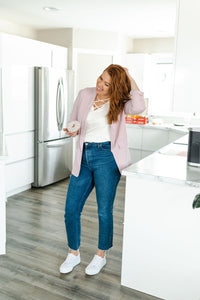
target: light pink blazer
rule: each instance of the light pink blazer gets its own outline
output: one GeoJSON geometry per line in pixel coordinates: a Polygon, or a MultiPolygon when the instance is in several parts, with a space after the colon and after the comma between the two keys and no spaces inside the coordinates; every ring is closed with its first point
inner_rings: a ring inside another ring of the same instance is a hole
{"type": "MultiPolygon", "coordinates": [[[[112,123],[110,131],[111,145],[111,150],[114,156],[115,160],[120,172],[126,167],[131,164],[130,156],[128,148],[127,139],[125,120],[125,114],[139,114],[145,110],[144,96],[143,92],[135,90],[131,90],[131,95],[132,99],[125,104],[124,110],[118,117],[118,121],[112,123]]],[[[79,175],[81,162],[82,157],[83,145],[85,138],[86,126],[86,122],[87,116],[93,104],[96,94],[96,88],[87,88],[80,91],[74,103],[73,109],[70,117],[70,121],[79,121],[81,128],[78,137],[76,148],[75,160],[73,165],[72,174],[77,177],[79,175]]]]}

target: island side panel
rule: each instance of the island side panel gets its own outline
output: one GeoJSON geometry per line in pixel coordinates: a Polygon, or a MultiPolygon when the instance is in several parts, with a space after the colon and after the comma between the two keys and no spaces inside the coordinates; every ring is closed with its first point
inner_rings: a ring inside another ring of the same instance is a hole
{"type": "Polygon", "coordinates": [[[5,180],[4,182],[5,174],[5,169],[4,162],[0,162],[0,255],[5,254],[6,252],[6,213],[6,209],[5,204],[6,206],[5,188],[5,180]]]}
{"type": "Polygon", "coordinates": [[[160,181],[155,177],[155,180],[150,180],[143,178],[137,178],[136,175],[126,177],[126,193],[124,223],[122,270],[121,284],[127,287],[132,288],[157,297],[168,300],[200,300],[200,287],[199,283],[200,273],[200,209],[192,209],[192,203],[196,194],[200,193],[200,189],[184,185],[173,184],[160,181]]]}

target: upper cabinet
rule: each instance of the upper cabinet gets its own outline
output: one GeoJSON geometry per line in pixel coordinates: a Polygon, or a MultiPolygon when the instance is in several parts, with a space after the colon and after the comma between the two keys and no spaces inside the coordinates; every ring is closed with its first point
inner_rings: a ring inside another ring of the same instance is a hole
{"type": "Polygon", "coordinates": [[[34,130],[34,69],[29,67],[21,66],[8,66],[2,69],[2,88],[3,110],[3,130],[5,134],[8,134],[27,131],[34,130]]]}
{"type": "Polygon", "coordinates": [[[144,92],[145,98],[149,98],[150,87],[149,80],[150,76],[151,62],[151,56],[148,54],[138,53],[140,54],[128,54],[125,56],[125,60],[124,65],[129,71],[130,75],[133,77],[137,84],[140,89],[144,92]]]}
{"type": "Polygon", "coordinates": [[[68,68],[68,50],[67,48],[54,45],[51,45],[51,67],[66,68],[68,68]]]}
{"type": "Polygon", "coordinates": [[[38,42],[34,40],[6,34],[1,34],[0,37],[1,48],[0,63],[1,66],[10,66],[14,65],[29,66],[50,66],[51,62],[51,49],[47,44],[38,42]]]}
{"type": "Polygon", "coordinates": [[[179,0],[179,5],[178,9],[177,22],[176,47],[175,70],[174,93],[174,106],[172,110],[182,112],[200,112],[200,103],[198,99],[199,95],[197,88],[199,86],[200,70],[200,41],[199,37],[200,33],[200,21],[199,17],[200,5],[200,1],[196,0],[179,0]]]}
{"type": "Polygon", "coordinates": [[[30,39],[12,35],[1,33],[0,36],[0,66],[14,66],[12,65],[28,66],[32,67],[32,66],[55,67],[62,67],[67,68],[67,54],[68,56],[67,48],[62,47],[42,42],[30,39]]]}

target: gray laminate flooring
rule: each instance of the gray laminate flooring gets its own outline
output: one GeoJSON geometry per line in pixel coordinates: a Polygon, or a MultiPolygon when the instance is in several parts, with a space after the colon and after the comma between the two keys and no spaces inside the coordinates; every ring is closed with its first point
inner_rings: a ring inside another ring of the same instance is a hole
{"type": "Polygon", "coordinates": [[[114,216],[114,246],[107,255],[107,264],[100,274],[93,276],[87,276],[84,272],[85,268],[92,258],[96,251],[97,247],[98,224],[95,194],[94,190],[90,195],[83,210],[82,221],[81,264],[74,269],[71,273],[65,275],[59,274],[59,266],[66,257],[68,251],[64,223],[64,210],[66,193],[69,179],[60,182],[44,188],[34,188],[8,198],[7,205],[7,254],[0,257],[0,300],[20,299],[31,300],[33,299],[52,300],[106,299],[111,299],[152,300],[159,299],[128,288],[122,287],[120,281],[122,250],[123,221],[124,211],[125,180],[123,177],[119,184],[115,201],[114,216]]]}

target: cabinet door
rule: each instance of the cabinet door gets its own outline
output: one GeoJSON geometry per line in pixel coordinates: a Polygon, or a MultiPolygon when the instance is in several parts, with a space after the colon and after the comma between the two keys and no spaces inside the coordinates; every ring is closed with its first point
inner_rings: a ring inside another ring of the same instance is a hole
{"type": "Polygon", "coordinates": [[[66,68],[67,70],[68,64],[67,60],[68,58],[68,49],[66,48],[52,45],[52,67],[59,68],[66,68]]]}
{"type": "Polygon", "coordinates": [[[187,135],[185,134],[187,133],[178,131],[170,130],[169,131],[169,138],[168,143],[171,143],[185,135],[187,135]]]}
{"type": "Polygon", "coordinates": [[[128,147],[133,149],[141,149],[142,147],[142,128],[138,127],[134,125],[129,125],[127,124],[126,126],[128,142],[128,147]]]}
{"type": "Polygon", "coordinates": [[[159,130],[161,129],[154,129],[146,128],[144,129],[143,130],[142,149],[145,150],[151,151],[155,151],[168,144],[168,129],[164,130],[166,129],[159,130]]]}
{"type": "Polygon", "coordinates": [[[6,163],[9,163],[18,161],[34,157],[34,132],[25,132],[27,133],[22,133],[18,134],[5,136],[7,151],[8,159],[7,157],[6,163]]]}
{"type": "Polygon", "coordinates": [[[141,153],[141,159],[142,159],[152,154],[154,151],[152,151],[142,150],[141,153]]]}
{"type": "Polygon", "coordinates": [[[1,39],[1,61],[3,66],[21,65],[26,66],[51,66],[51,48],[49,44],[26,38],[16,36],[7,34],[2,34],[1,39]]]}
{"type": "Polygon", "coordinates": [[[5,177],[6,179],[6,190],[7,196],[9,196],[17,192],[17,189],[21,189],[26,186],[31,184],[34,180],[34,159],[32,158],[22,161],[21,161],[11,164],[6,165],[5,171],[6,175],[5,177]]]}
{"type": "Polygon", "coordinates": [[[5,189],[5,167],[4,162],[1,162],[0,160],[0,255],[5,254],[6,236],[6,209],[5,204],[6,200],[5,189]]]}
{"type": "Polygon", "coordinates": [[[33,68],[21,67],[7,67],[3,69],[2,79],[3,93],[3,98],[4,130],[5,134],[10,133],[23,131],[34,130],[34,72],[33,68]]]}
{"type": "Polygon", "coordinates": [[[129,147],[129,150],[131,158],[131,162],[134,163],[139,162],[137,161],[141,160],[142,156],[141,158],[141,150],[137,149],[130,149],[129,147]]]}

